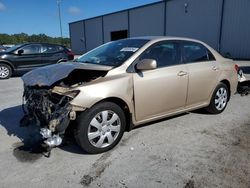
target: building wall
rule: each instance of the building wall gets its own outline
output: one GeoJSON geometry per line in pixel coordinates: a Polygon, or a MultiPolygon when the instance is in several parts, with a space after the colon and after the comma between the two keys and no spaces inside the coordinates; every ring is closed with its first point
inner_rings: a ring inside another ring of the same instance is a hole
{"type": "Polygon", "coordinates": [[[91,50],[91,49],[111,40],[110,35],[112,31],[128,30],[129,37],[144,36],[163,36],[161,35],[188,37],[202,40],[214,48],[220,51],[222,55],[230,54],[231,58],[244,59],[250,59],[250,18],[250,0],[170,0],[168,1],[155,3],[148,5],[119,12],[98,17],[79,22],[71,23],[70,25],[71,41],[72,48],[75,53],[91,50]],[[83,43],[80,39],[84,36],[86,37],[83,43]],[[84,32],[84,24],[85,26],[85,35],[84,32]]]}
{"type": "Polygon", "coordinates": [[[109,34],[113,31],[128,30],[128,11],[123,11],[125,12],[121,12],[109,15],[103,17],[104,35],[104,42],[107,42],[111,40],[111,34],[109,34]]]}
{"type": "Polygon", "coordinates": [[[88,51],[102,44],[103,44],[103,38],[102,21],[102,17],[97,17],[99,18],[90,19],[85,21],[85,28],[86,46],[86,50],[88,51]]]}
{"type": "Polygon", "coordinates": [[[217,50],[218,46],[220,32],[220,24],[221,16],[222,0],[189,0],[185,1],[181,0],[175,0],[173,1],[168,1],[167,4],[166,29],[166,34],[170,36],[175,36],[195,38],[203,41],[207,43],[217,50]]]}
{"type": "Polygon", "coordinates": [[[86,50],[85,48],[85,44],[84,39],[85,41],[84,34],[84,22],[82,21],[78,22],[77,22],[70,24],[70,35],[71,43],[71,47],[74,53],[79,54],[81,54],[85,52],[86,50]]]}
{"type": "Polygon", "coordinates": [[[221,49],[221,53],[224,54],[230,54],[231,57],[246,59],[250,59],[250,1],[248,0],[225,0],[224,11],[223,21],[222,28],[221,49]]]}
{"type": "Polygon", "coordinates": [[[148,6],[136,9],[133,9],[129,11],[129,16],[130,30],[129,32],[131,37],[142,36],[148,35],[155,36],[160,36],[164,35],[164,3],[159,3],[161,4],[155,4],[151,6],[148,6]]]}

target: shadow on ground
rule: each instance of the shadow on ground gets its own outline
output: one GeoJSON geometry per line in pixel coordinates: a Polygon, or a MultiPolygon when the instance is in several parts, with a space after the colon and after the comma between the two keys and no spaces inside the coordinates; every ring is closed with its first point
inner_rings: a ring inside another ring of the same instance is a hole
{"type": "Polygon", "coordinates": [[[28,137],[29,133],[28,135],[27,131],[20,127],[19,126],[19,121],[23,116],[22,106],[20,105],[18,106],[16,106],[5,109],[1,111],[0,112],[0,126],[4,127],[6,130],[8,135],[11,136],[15,136],[22,140],[28,137]]]}
{"type": "MultiPolygon", "coordinates": [[[[20,125],[19,121],[20,121],[24,114],[22,110],[22,106],[21,105],[17,106],[16,106],[5,109],[1,111],[0,112],[0,126],[1,126],[6,129],[8,135],[18,137],[20,140],[20,142],[14,143],[13,146],[14,150],[13,151],[14,156],[20,161],[25,162],[31,162],[38,157],[34,154],[38,154],[42,156],[45,151],[41,146],[42,141],[41,138],[39,131],[40,131],[39,127],[35,126],[36,125],[31,125],[27,127],[22,127],[18,126],[20,125]]],[[[69,130],[68,134],[65,135],[65,138],[63,143],[59,148],[66,151],[78,154],[85,154],[81,149],[76,143],[74,138],[72,130],[69,130]]]]}
{"type": "MultiPolygon", "coordinates": [[[[19,122],[24,114],[22,110],[22,106],[20,105],[5,109],[0,112],[0,126],[6,129],[8,135],[17,137],[21,140],[13,145],[14,148],[13,153],[15,157],[19,160],[23,162],[33,161],[38,157],[34,154],[43,154],[44,150],[41,146],[42,140],[39,132],[40,128],[34,125],[31,125],[27,127],[20,127],[19,122]]],[[[74,138],[73,127],[75,127],[74,124],[69,126],[71,129],[68,128],[65,135],[64,140],[62,144],[59,148],[65,151],[77,154],[88,154],[82,150],[77,144],[74,138]]],[[[137,129],[156,123],[180,117],[189,114],[189,113],[182,113],[182,114],[167,118],[148,123],[147,123],[134,128],[137,129]]],[[[192,113],[206,114],[206,112],[202,110],[197,110],[190,113],[192,113]]]]}
{"type": "Polygon", "coordinates": [[[4,127],[6,130],[8,135],[17,137],[21,140],[20,141],[13,144],[13,154],[16,158],[18,160],[22,162],[33,162],[41,157],[42,157],[43,150],[41,146],[40,147],[41,140],[38,128],[34,126],[26,127],[21,127],[19,126],[19,122],[20,120],[23,116],[22,106],[20,105],[16,106],[2,110],[0,113],[0,126],[4,127]]]}

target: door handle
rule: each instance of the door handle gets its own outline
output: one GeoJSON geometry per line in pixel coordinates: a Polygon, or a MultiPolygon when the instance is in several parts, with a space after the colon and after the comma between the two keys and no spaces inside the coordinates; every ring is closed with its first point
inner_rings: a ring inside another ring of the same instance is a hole
{"type": "Polygon", "coordinates": [[[212,69],[212,70],[217,71],[219,68],[217,66],[213,66],[212,69]]]}
{"type": "Polygon", "coordinates": [[[181,71],[176,75],[180,76],[184,76],[188,74],[188,73],[184,71],[181,71]]]}

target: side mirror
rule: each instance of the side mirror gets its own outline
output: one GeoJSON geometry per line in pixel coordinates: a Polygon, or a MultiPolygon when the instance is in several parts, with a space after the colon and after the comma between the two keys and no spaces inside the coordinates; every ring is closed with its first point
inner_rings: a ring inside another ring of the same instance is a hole
{"type": "Polygon", "coordinates": [[[140,61],[136,66],[137,70],[142,70],[140,71],[147,70],[152,70],[157,68],[157,64],[156,60],[152,59],[144,59],[140,61]]]}
{"type": "Polygon", "coordinates": [[[19,54],[17,55],[20,55],[24,53],[24,50],[22,49],[20,51],[19,49],[17,53],[19,54]]]}

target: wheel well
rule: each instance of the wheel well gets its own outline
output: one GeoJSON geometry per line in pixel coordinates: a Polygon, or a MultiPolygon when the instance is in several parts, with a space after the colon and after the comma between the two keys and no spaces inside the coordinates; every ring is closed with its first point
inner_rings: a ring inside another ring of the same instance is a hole
{"type": "Polygon", "coordinates": [[[229,95],[228,102],[231,96],[231,91],[230,82],[227,80],[223,80],[219,82],[226,84],[225,85],[228,87],[229,93],[229,95]]]}
{"type": "Polygon", "coordinates": [[[98,103],[105,102],[112,102],[118,105],[124,112],[126,120],[126,127],[125,131],[129,131],[131,130],[133,125],[132,122],[132,114],[131,114],[128,106],[126,102],[119,98],[113,97],[109,97],[111,98],[107,98],[98,102],[98,103]]]}
{"type": "Polygon", "coordinates": [[[11,63],[4,61],[0,61],[0,63],[8,65],[12,70],[12,72],[14,72],[14,68],[11,64],[11,63]]]}

